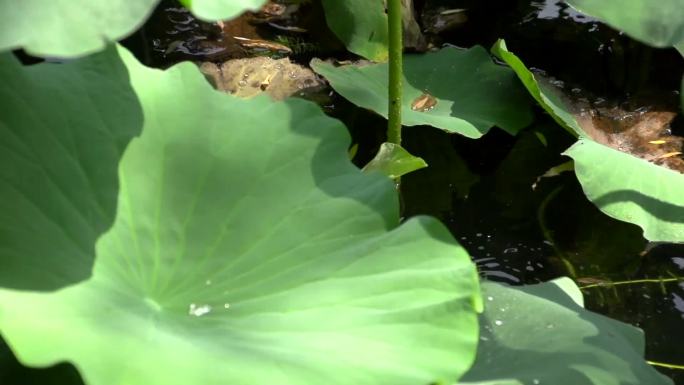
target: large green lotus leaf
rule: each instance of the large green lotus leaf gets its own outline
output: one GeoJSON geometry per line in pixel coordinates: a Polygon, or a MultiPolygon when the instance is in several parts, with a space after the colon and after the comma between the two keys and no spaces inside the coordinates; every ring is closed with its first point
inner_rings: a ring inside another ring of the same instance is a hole
{"type": "MultiPolygon", "coordinates": [[[[107,43],[123,38],[138,28],[147,18],[160,0],[108,0],[104,1],[82,0],[24,0],[18,1],[0,0],[0,51],[21,48],[35,56],[74,57],[86,55],[103,49],[107,43]]],[[[266,0],[185,0],[195,14],[202,18],[215,20],[233,17],[249,9],[258,9],[266,0]]]]}
{"type": "Polygon", "coordinates": [[[684,242],[684,175],[664,167],[659,166],[587,139],[582,139],[564,153],[574,159],[576,174],[588,198],[604,212],[617,219],[637,224],[644,229],[644,237],[652,241],[684,242]]]}
{"type": "Polygon", "coordinates": [[[128,71],[121,61],[111,60],[114,54],[99,55],[90,60],[75,62],[68,66],[53,64],[24,67],[9,53],[0,56],[0,78],[4,80],[0,92],[0,101],[3,111],[0,115],[0,210],[2,214],[0,236],[0,287],[40,290],[56,289],[90,277],[97,238],[110,228],[114,220],[119,186],[117,168],[124,149],[132,137],[139,134],[143,124],[142,111],[135,93],[130,85],[128,71]]]}
{"type": "Polygon", "coordinates": [[[657,47],[667,47],[684,43],[684,0],[659,0],[656,4],[651,0],[625,0],[617,1],[595,0],[565,0],[572,6],[581,12],[601,20],[611,26],[628,34],[638,40],[657,47]]]}
{"type": "Polygon", "coordinates": [[[517,56],[508,50],[504,40],[498,40],[492,48],[492,53],[501,59],[513,69],[530,94],[547,113],[559,124],[575,136],[584,134],[582,130],[577,122],[563,104],[553,93],[549,92],[545,89],[543,84],[538,82],[534,75],[517,56]]]}
{"type": "MultiPolygon", "coordinates": [[[[377,173],[365,175],[347,160],[349,137],[342,123],[325,116],[316,105],[299,99],[277,103],[264,96],[246,100],[212,91],[195,66],[187,62],[164,72],[143,67],[126,50],[120,50],[143,110],[144,124],[141,136],[129,144],[120,163],[118,209],[114,224],[97,242],[93,276],[88,280],[51,293],[0,289],[0,329],[19,360],[27,366],[46,366],[62,361],[74,362],[88,385],[166,384],[422,384],[460,377],[474,360],[477,337],[477,310],[482,307],[476,270],[465,251],[458,246],[444,226],[434,219],[419,216],[398,227],[398,200],[391,180],[377,173]]],[[[38,235],[22,234],[24,242],[47,242],[38,235]]],[[[81,98],[84,110],[106,108],[81,98]]],[[[69,122],[53,121],[56,136],[69,122]]],[[[62,84],[66,91],[85,86],[76,82],[62,84]]],[[[91,70],[108,79],[107,67],[91,70]]],[[[51,154],[57,162],[66,154],[55,149],[51,154]]],[[[33,71],[37,77],[49,65],[40,65],[33,71]]],[[[64,104],[68,94],[50,103],[64,104]]],[[[114,117],[106,123],[114,126],[122,120],[114,117]]],[[[54,206],[70,204],[54,200],[54,206]]],[[[106,93],[107,83],[98,83],[106,93]]]]}
{"type": "Polygon", "coordinates": [[[197,17],[207,20],[213,20],[230,19],[248,10],[255,11],[265,4],[267,0],[178,0],[185,6],[193,12],[197,17]]]}
{"type": "Polygon", "coordinates": [[[348,50],[367,59],[380,62],[388,61],[388,24],[383,0],[322,0],[328,26],[345,45],[348,50]]]}
{"type": "Polygon", "coordinates": [[[584,309],[581,305],[581,293],[571,280],[565,278],[538,285],[511,287],[491,282],[483,283],[485,310],[481,317],[481,339],[475,364],[463,378],[463,384],[520,385],[568,384],[577,385],[667,385],[673,382],[659,373],[643,360],[644,338],[641,330],[584,309]]]}
{"type": "MultiPolygon", "coordinates": [[[[472,138],[479,138],[493,126],[498,126],[511,133],[516,133],[531,122],[532,114],[523,91],[518,82],[513,71],[507,68],[494,64],[484,48],[477,46],[467,50],[444,48],[439,51],[420,55],[404,55],[404,78],[402,108],[402,124],[409,126],[420,125],[429,125],[472,138]],[[435,98],[436,103],[432,109],[412,109],[416,102],[425,93],[435,98]]],[[[356,105],[372,110],[387,118],[388,102],[388,67],[386,63],[367,65],[349,65],[336,67],[331,64],[316,60],[311,63],[314,70],[325,77],[336,91],[356,105]]]]}

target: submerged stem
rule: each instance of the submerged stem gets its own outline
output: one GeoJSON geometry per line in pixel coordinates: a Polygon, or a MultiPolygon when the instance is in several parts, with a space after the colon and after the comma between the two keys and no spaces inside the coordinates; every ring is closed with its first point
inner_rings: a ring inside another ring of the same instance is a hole
{"type": "Polygon", "coordinates": [[[671,364],[654,361],[647,361],[647,363],[653,366],[664,367],[664,368],[680,370],[684,370],[684,365],[671,364]]]}
{"type": "Polygon", "coordinates": [[[622,281],[609,281],[584,285],[579,287],[581,289],[585,289],[597,287],[606,287],[635,284],[654,283],[660,284],[674,282],[680,282],[684,281],[684,277],[675,277],[671,278],[647,279],[641,279],[622,281]]]}
{"type": "Polygon", "coordinates": [[[387,142],[401,144],[401,107],[402,85],[402,70],[403,66],[402,59],[403,47],[402,24],[402,7],[401,0],[387,0],[388,14],[389,56],[389,91],[387,142]]]}

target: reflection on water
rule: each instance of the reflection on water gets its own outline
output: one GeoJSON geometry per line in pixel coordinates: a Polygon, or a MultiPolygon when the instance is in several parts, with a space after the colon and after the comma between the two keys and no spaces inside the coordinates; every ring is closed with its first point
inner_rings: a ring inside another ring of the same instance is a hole
{"type": "MultiPolygon", "coordinates": [[[[583,290],[586,308],[642,328],[646,335],[646,358],[653,361],[684,364],[684,349],[672,341],[684,340],[684,283],[670,282],[665,284],[647,283],[612,286],[611,282],[630,280],[684,277],[684,245],[662,244],[648,244],[641,236],[641,230],[636,226],[617,221],[605,215],[587,200],[573,173],[542,179],[532,188],[538,177],[554,166],[567,161],[559,155],[570,144],[566,134],[555,127],[544,128],[540,126],[533,128],[545,136],[548,145],[543,144],[533,132],[524,132],[515,138],[493,131],[477,142],[437,132],[431,140],[440,146],[417,146],[414,140],[422,137],[417,129],[407,128],[404,145],[415,155],[423,157],[431,166],[421,171],[423,176],[408,174],[401,182],[412,193],[404,195],[405,212],[410,215],[429,214],[441,218],[461,245],[468,251],[484,278],[513,285],[531,284],[563,276],[573,277],[581,285],[594,286],[583,290]],[[450,200],[435,204],[433,191],[451,191],[450,200]],[[438,176],[447,174],[451,172],[453,180],[470,181],[466,191],[461,191],[464,183],[453,183],[438,176]],[[447,158],[450,162],[430,161],[436,157],[447,158]],[[559,188],[560,192],[551,200],[546,199],[559,188]],[[453,150],[459,157],[448,152],[453,150]]],[[[657,368],[678,381],[683,373],[657,368]]]]}
{"type": "MultiPolygon", "coordinates": [[[[684,324],[684,282],[657,282],[658,280],[684,277],[684,245],[659,244],[643,256],[643,262],[639,269],[637,276],[632,278],[651,279],[652,282],[627,284],[616,286],[606,285],[583,290],[587,308],[639,327],[644,330],[646,337],[646,358],[653,361],[680,365],[684,364],[684,350],[679,342],[684,338],[682,332],[684,324]]],[[[669,376],[678,384],[684,382],[684,371],[658,367],[659,371],[669,376]]]]}
{"type": "Polygon", "coordinates": [[[578,12],[574,8],[570,7],[561,0],[545,0],[541,1],[532,1],[530,6],[536,9],[536,13],[532,13],[528,17],[532,16],[541,19],[553,20],[561,18],[562,19],[569,19],[579,23],[596,23],[597,20],[578,12]]]}

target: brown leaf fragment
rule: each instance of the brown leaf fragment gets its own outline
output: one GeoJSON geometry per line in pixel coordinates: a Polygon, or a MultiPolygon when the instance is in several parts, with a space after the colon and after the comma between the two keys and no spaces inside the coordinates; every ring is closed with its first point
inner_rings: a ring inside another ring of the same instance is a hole
{"type": "Polygon", "coordinates": [[[429,111],[433,109],[437,103],[437,101],[435,97],[426,92],[424,92],[421,96],[417,97],[411,104],[411,109],[414,111],[424,112],[429,111]]]}

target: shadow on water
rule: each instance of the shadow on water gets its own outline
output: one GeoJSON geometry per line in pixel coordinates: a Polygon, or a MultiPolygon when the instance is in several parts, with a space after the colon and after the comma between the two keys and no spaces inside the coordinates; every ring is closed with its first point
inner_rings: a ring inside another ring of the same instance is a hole
{"type": "MultiPolygon", "coordinates": [[[[678,342],[684,338],[681,331],[684,320],[684,281],[659,283],[658,280],[676,277],[684,277],[684,245],[656,244],[644,254],[636,272],[631,276],[634,278],[654,280],[652,282],[628,284],[619,286],[604,285],[583,290],[586,304],[588,308],[615,319],[632,324],[644,330],[646,337],[646,357],[650,360],[667,363],[683,364],[684,360],[684,350],[678,342]]],[[[684,383],[684,376],[681,370],[674,370],[658,367],[659,371],[669,376],[678,384],[684,383]]]]}

